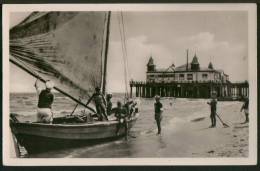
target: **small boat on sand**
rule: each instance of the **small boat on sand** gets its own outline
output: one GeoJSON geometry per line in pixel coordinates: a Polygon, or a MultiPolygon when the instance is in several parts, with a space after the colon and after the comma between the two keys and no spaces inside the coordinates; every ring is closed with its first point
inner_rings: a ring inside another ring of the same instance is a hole
{"type": "MultiPolygon", "coordinates": [[[[71,120],[74,120],[73,117],[64,117],[59,117],[54,119],[52,124],[39,123],[35,122],[30,123],[26,123],[12,121],[10,124],[13,133],[18,141],[19,145],[24,146],[28,153],[33,153],[45,151],[73,146],[89,145],[96,144],[101,142],[114,140],[119,138],[125,135],[125,131],[122,127],[117,135],[116,132],[118,121],[114,120],[104,121],[95,121],[91,123],[72,123],[71,120]],[[68,123],[65,123],[67,119],[68,123]]],[[[128,128],[131,129],[136,121],[139,115],[138,113],[131,117],[127,119],[128,124],[128,128]]]]}
{"type": "MultiPolygon", "coordinates": [[[[96,86],[102,87],[102,93],[106,94],[107,57],[109,44],[109,38],[110,12],[103,12],[34,12],[19,24],[10,30],[10,62],[43,82],[50,80],[55,83],[54,89],[69,98],[77,104],[84,106],[90,115],[95,115],[96,111],[94,110],[93,105],[86,105],[86,102],[93,93],[96,86]]],[[[95,121],[90,122],[86,119],[87,115],[80,118],[77,114],[59,117],[54,117],[52,123],[24,122],[20,122],[16,117],[17,114],[12,113],[10,116],[10,127],[12,132],[20,146],[24,146],[28,153],[33,153],[71,146],[78,146],[82,144],[95,144],[104,141],[115,139],[127,134],[122,127],[116,135],[116,131],[119,121],[112,117],[107,121],[95,121]]],[[[126,119],[129,131],[136,121],[138,117],[138,109],[135,107],[126,119]]]]}

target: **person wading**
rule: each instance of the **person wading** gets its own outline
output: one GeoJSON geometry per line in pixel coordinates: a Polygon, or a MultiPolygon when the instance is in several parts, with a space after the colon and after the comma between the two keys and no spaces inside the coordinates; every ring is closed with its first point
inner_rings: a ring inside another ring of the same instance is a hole
{"type": "Polygon", "coordinates": [[[37,92],[38,100],[37,117],[37,122],[48,123],[52,123],[53,118],[52,109],[52,104],[54,100],[54,96],[52,92],[51,91],[54,86],[54,84],[50,81],[46,81],[45,86],[47,87],[43,90],[41,89],[38,82],[38,78],[35,83],[35,87],[37,92]]]}
{"type": "Polygon", "coordinates": [[[106,95],[107,109],[107,114],[110,115],[112,111],[112,107],[113,105],[111,101],[112,97],[112,94],[110,93],[106,95]]]}
{"type": "Polygon", "coordinates": [[[160,101],[160,96],[155,96],[155,100],[156,102],[154,104],[155,114],[155,118],[158,129],[158,133],[156,134],[160,135],[161,133],[161,123],[163,110],[163,106],[161,102],[160,101]]]}
{"type": "Polygon", "coordinates": [[[123,107],[121,102],[119,100],[117,103],[117,108],[113,111],[115,111],[115,116],[119,122],[116,129],[116,135],[119,136],[119,131],[122,126],[124,126],[125,130],[125,138],[127,141],[128,135],[128,131],[127,118],[128,114],[127,113],[127,109],[124,107],[123,107]]]}
{"type": "Polygon", "coordinates": [[[95,92],[91,97],[86,104],[87,105],[93,100],[95,104],[96,108],[97,116],[98,114],[98,119],[99,121],[103,121],[105,117],[106,120],[108,120],[106,109],[106,101],[103,94],[101,92],[99,87],[96,87],[95,90],[95,92]]]}
{"type": "Polygon", "coordinates": [[[246,97],[245,96],[244,103],[241,108],[241,113],[244,109],[245,117],[245,122],[244,123],[250,122],[249,121],[249,99],[246,97]]]}
{"type": "Polygon", "coordinates": [[[217,95],[215,91],[212,93],[212,98],[210,102],[208,102],[206,103],[210,105],[211,112],[210,116],[211,120],[211,126],[210,126],[211,128],[216,127],[216,117],[217,103],[216,95],[217,95]]]}

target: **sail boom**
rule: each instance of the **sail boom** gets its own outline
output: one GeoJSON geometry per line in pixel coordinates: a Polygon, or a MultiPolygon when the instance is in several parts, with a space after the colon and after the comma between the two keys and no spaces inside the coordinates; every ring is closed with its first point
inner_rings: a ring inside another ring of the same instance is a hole
{"type": "MultiPolygon", "coordinates": [[[[45,83],[47,81],[41,77],[28,69],[14,60],[13,61],[10,57],[9,61],[18,67],[25,71],[32,76],[36,78],[45,83]]],[[[85,107],[95,113],[96,113],[94,109],[88,106],[79,100],[70,95],[64,91],[58,88],[59,87],[54,87],[54,89],[66,96],[70,98],[72,100],[85,107]]]]}

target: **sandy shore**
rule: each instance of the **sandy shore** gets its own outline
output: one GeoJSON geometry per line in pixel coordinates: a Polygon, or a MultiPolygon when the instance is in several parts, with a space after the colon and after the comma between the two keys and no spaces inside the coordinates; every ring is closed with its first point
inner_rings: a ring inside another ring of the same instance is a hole
{"type": "Polygon", "coordinates": [[[218,102],[218,113],[224,122],[230,126],[225,128],[218,119],[216,128],[208,128],[211,124],[209,116],[209,106],[206,104],[207,100],[201,99],[161,99],[165,109],[163,114],[162,127],[162,135],[160,136],[156,135],[157,130],[154,118],[153,99],[148,99],[146,100],[142,100],[142,104],[140,106],[140,117],[135,125],[130,131],[131,135],[127,142],[123,138],[115,141],[99,144],[93,146],[79,147],[54,151],[27,156],[29,157],[66,158],[105,158],[119,158],[158,157],[168,157],[172,158],[179,157],[236,157],[248,157],[248,134],[249,136],[248,124],[242,124],[245,119],[244,114],[240,110],[242,103],[240,102],[218,102]]]}
{"type": "MultiPolygon", "coordinates": [[[[167,140],[167,137],[172,137],[172,141],[176,147],[176,143],[181,144],[179,150],[181,152],[176,154],[176,157],[241,157],[248,157],[248,139],[249,132],[248,123],[244,124],[244,114],[240,112],[240,108],[242,103],[238,102],[218,102],[218,113],[222,119],[230,127],[224,127],[222,123],[217,119],[217,128],[209,128],[211,122],[209,116],[203,117],[198,117],[192,118],[185,122],[175,123],[176,125],[177,131],[171,133],[170,131],[165,130],[163,135],[162,135],[167,143],[167,148],[165,149],[170,149],[171,143],[170,139],[167,140]]],[[[169,156],[174,156],[171,150],[171,154],[167,154],[167,152],[162,152],[169,156]]]]}

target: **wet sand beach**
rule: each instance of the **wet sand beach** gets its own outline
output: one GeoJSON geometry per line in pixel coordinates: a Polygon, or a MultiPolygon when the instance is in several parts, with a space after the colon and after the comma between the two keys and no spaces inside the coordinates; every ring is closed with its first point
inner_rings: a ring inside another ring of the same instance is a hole
{"type": "MultiPolygon", "coordinates": [[[[120,157],[124,158],[141,157],[248,157],[248,124],[242,124],[244,121],[244,114],[240,110],[242,102],[218,102],[217,112],[226,124],[231,127],[224,128],[217,118],[217,128],[209,128],[210,124],[210,111],[209,106],[205,103],[209,100],[203,99],[184,99],[164,98],[161,101],[165,109],[163,114],[162,127],[162,135],[156,135],[157,129],[155,124],[153,107],[154,99],[140,99],[140,116],[134,127],[131,129],[128,141],[123,138],[115,141],[96,144],[91,146],[77,147],[47,152],[38,154],[30,155],[25,154],[24,157],[38,158],[57,158],[61,157],[72,158],[101,158],[120,157]]],[[[64,99],[60,98],[61,105],[56,101],[55,109],[60,112],[63,109],[65,104],[64,99]]],[[[27,119],[33,116],[31,111],[29,116],[25,115],[26,111],[21,111],[23,117],[27,119]]],[[[119,94],[113,99],[113,103],[122,98],[119,94]]],[[[18,110],[14,110],[17,112],[22,108],[18,106],[18,110]]],[[[15,102],[14,98],[10,103],[15,102]]],[[[23,99],[28,101],[29,99],[23,99]]],[[[67,113],[63,111],[62,113],[67,113]]]]}

